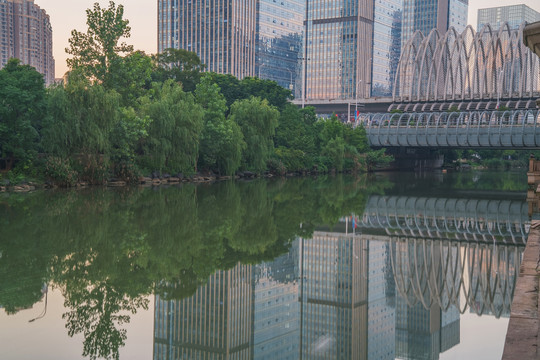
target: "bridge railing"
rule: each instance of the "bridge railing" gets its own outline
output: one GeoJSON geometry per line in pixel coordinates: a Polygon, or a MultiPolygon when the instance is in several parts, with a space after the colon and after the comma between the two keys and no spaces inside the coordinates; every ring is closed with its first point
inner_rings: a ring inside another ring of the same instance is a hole
{"type": "Polygon", "coordinates": [[[371,146],[399,147],[476,147],[499,148],[534,148],[540,146],[540,112],[536,110],[508,110],[504,111],[437,112],[419,113],[385,113],[363,114],[358,117],[356,124],[365,127],[371,146]]]}

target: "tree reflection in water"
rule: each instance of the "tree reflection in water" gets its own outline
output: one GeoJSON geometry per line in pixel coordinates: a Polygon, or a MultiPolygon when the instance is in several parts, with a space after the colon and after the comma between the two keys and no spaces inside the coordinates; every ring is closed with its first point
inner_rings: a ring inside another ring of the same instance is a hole
{"type": "Polygon", "coordinates": [[[46,191],[27,194],[11,194],[0,197],[0,223],[3,239],[0,243],[0,302],[10,315],[41,300],[44,283],[61,290],[68,310],[63,316],[69,336],[82,333],[84,337],[83,356],[118,359],[120,347],[124,345],[127,334],[121,325],[130,322],[130,315],[148,307],[147,296],[155,292],[165,299],[180,299],[191,295],[217,270],[230,269],[238,263],[254,263],[272,259],[288,250],[290,244],[297,236],[310,237],[315,227],[322,224],[334,224],[344,215],[363,212],[369,193],[382,193],[388,183],[384,181],[368,181],[366,177],[302,178],[285,180],[241,182],[227,182],[209,185],[185,184],[177,187],[148,189],[130,188],[115,190],[101,188],[76,191],[46,191]]]}

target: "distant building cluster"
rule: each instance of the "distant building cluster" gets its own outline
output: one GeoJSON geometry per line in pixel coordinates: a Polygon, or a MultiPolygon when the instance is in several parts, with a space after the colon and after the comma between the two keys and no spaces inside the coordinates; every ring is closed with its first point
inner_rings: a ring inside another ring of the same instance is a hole
{"type": "Polygon", "coordinates": [[[55,79],[55,65],[52,48],[52,29],[49,17],[45,11],[35,4],[33,0],[0,0],[0,68],[4,67],[10,58],[19,58],[23,64],[27,64],[36,68],[36,70],[44,75],[44,80],[46,84],[52,84],[55,79]]]}
{"type": "Polygon", "coordinates": [[[252,76],[273,80],[292,91],[296,98],[308,101],[346,99],[363,99],[373,97],[391,97],[393,90],[397,68],[403,44],[418,30],[427,34],[435,27],[442,33],[452,26],[461,33],[467,25],[468,0],[365,0],[354,2],[345,2],[333,0],[290,0],[243,0],[219,1],[211,5],[199,0],[158,0],[158,52],[168,48],[180,48],[196,52],[209,71],[234,75],[240,78],[252,76]]]}
{"type": "Polygon", "coordinates": [[[524,22],[530,23],[540,21],[540,13],[523,4],[518,5],[502,6],[498,7],[479,9],[478,12],[478,20],[477,31],[480,31],[485,25],[489,24],[493,30],[497,30],[506,22],[508,23],[511,29],[518,29],[520,25],[524,22]]]}

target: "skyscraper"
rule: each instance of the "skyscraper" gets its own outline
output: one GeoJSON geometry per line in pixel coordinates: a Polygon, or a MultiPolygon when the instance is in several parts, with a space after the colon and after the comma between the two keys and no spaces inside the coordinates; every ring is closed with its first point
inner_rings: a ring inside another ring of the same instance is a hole
{"type": "Polygon", "coordinates": [[[44,80],[46,84],[52,84],[55,78],[54,61],[52,53],[52,28],[50,22],[49,15],[31,0],[0,0],[0,68],[4,66],[10,58],[19,58],[23,64],[32,65],[36,70],[44,75],[44,80]]]}
{"type": "Polygon", "coordinates": [[[231,74],[241,79],[247,76],[258,76],[265,79],[273,80],[296,93],[300,93],[299,86],[300,85],[303,30],[305,4],[304,0],[242,0],[220,1],[211,3],[203,0],[158,0],[158,53],[167,48],[185,49],[197,53],[209,71],[226,74],[231,74]]]}
{"type": "Polygon", "coordinates": [[[261,78],[276,81],[279,85],[291,90],[296,97],[301,97],[301,78],[302,72],[301,63],[303,44],[303,22],[305,15],[305,0],[259,0],[257,4],[256,61],[256,75],[261,78]]]}
{"type": "Polygon", "coordinates": [[[509,23],[511,29],[517,29],[524,22],[530,23],[540,21],[540,13],[523,4],[515,5],[497,7],[480,9],[478,10],[477,27],[477,31],[480,31],[487,23],[491,26],[493,30],[499,29],[505,22],[509,23]]]}
{"type": "Polygon", "coordinates": [[[197,53],[201,60],[205,64],[208,71],[226,74],[231,74],[239,78],[255,75],[256,5],[256,0],[237,0],[212,2],[201,0],[158,0],[158,53],[168,48],[183,49],[197,53]]]}
{"type": "Polygon", "coordinates": [[[309,101],[348,99],[356,99],[357,102],[372,96],[390,96],[400,55],[401,39],[402,0],[371,0],[355,2],[347,2],[332,0],[309,1],[307,6],[305,65],[306,80],[305,99],[309,101]]]}
{"type": "Polygon", "coordinates": [[[415,31],[421,31],[426,37],[432,29],[436,28],[440,34],[444,34],[450,27],[454,27],[459,34],[464,30],[467,24],[468,0],[404,0],[403,11],[402,45],[406,43],[415,31]]]}

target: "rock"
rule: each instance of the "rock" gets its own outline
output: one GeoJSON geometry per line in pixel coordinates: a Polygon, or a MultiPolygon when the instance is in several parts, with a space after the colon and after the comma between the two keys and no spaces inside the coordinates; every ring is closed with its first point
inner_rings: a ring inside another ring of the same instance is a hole
{"type": "Polygon", "coordinates": [[[152,178],[148,177],[141,177],[139,180],[140,183],[143,184],[149,184],[153,182],[152,178]]]}
{"type": "Polygon", "coordinates": [[[159,185],[161,184],[161,180],[156,178],[154,178],[152,182],[153,185],[159,185]]]}
{"type": "Polygon", "coordinates": [[[160,177],[160,173],[158,172],[153,172],[151,177],[153,178],[151,179],[159,179],[160,177]]]}
{"type": "Polygon", "coordinates": [[[124,181],[119,180],[117,181],[111,181],[107,183],[107,186],[114,187],[121,187],[126,186],[126,182],[124,181]]]}
{"type": "Polygon", "coordinates": [[[162,178],[165,179],[169,179],[171,176],[172,175],[166,173],[162,175],[162,178]]]}
{"type": "Polygon", "coordinates": [[[250,171],[245,171],[244,173],[244,177],[251,178],[251,177],[255,177],[256,174],[250,171]]]}
{"type": "Polygon", "coordinates": [[[179,173],[175,176],[180,179],[184,179],[184,177],[183,173],[179,173]]]}
{"type": "Polygon", "coordinates": [[[219,180],[230,180],[233,178],[230,176],[221,176],[220,175],[219,180]]]}
{"type": "Polygon", "coordinates": [[[176,183],[180,182],[180,178],[176,177],[170,177],[169,179],[168,177],[168,182],[171,183],[176,183]]]}
{"type": "Polygon", "coordinates": [[[13,189],[14,192],[27,192],[31,190],[30,186],[26,185],[16,185],[18,186],[14,186],[13,189]]]}
{"type": "Polygon", "coordinates": [[[6,192],[7,188],[4,186],[0,186],[0,192],[6,192]]]}

